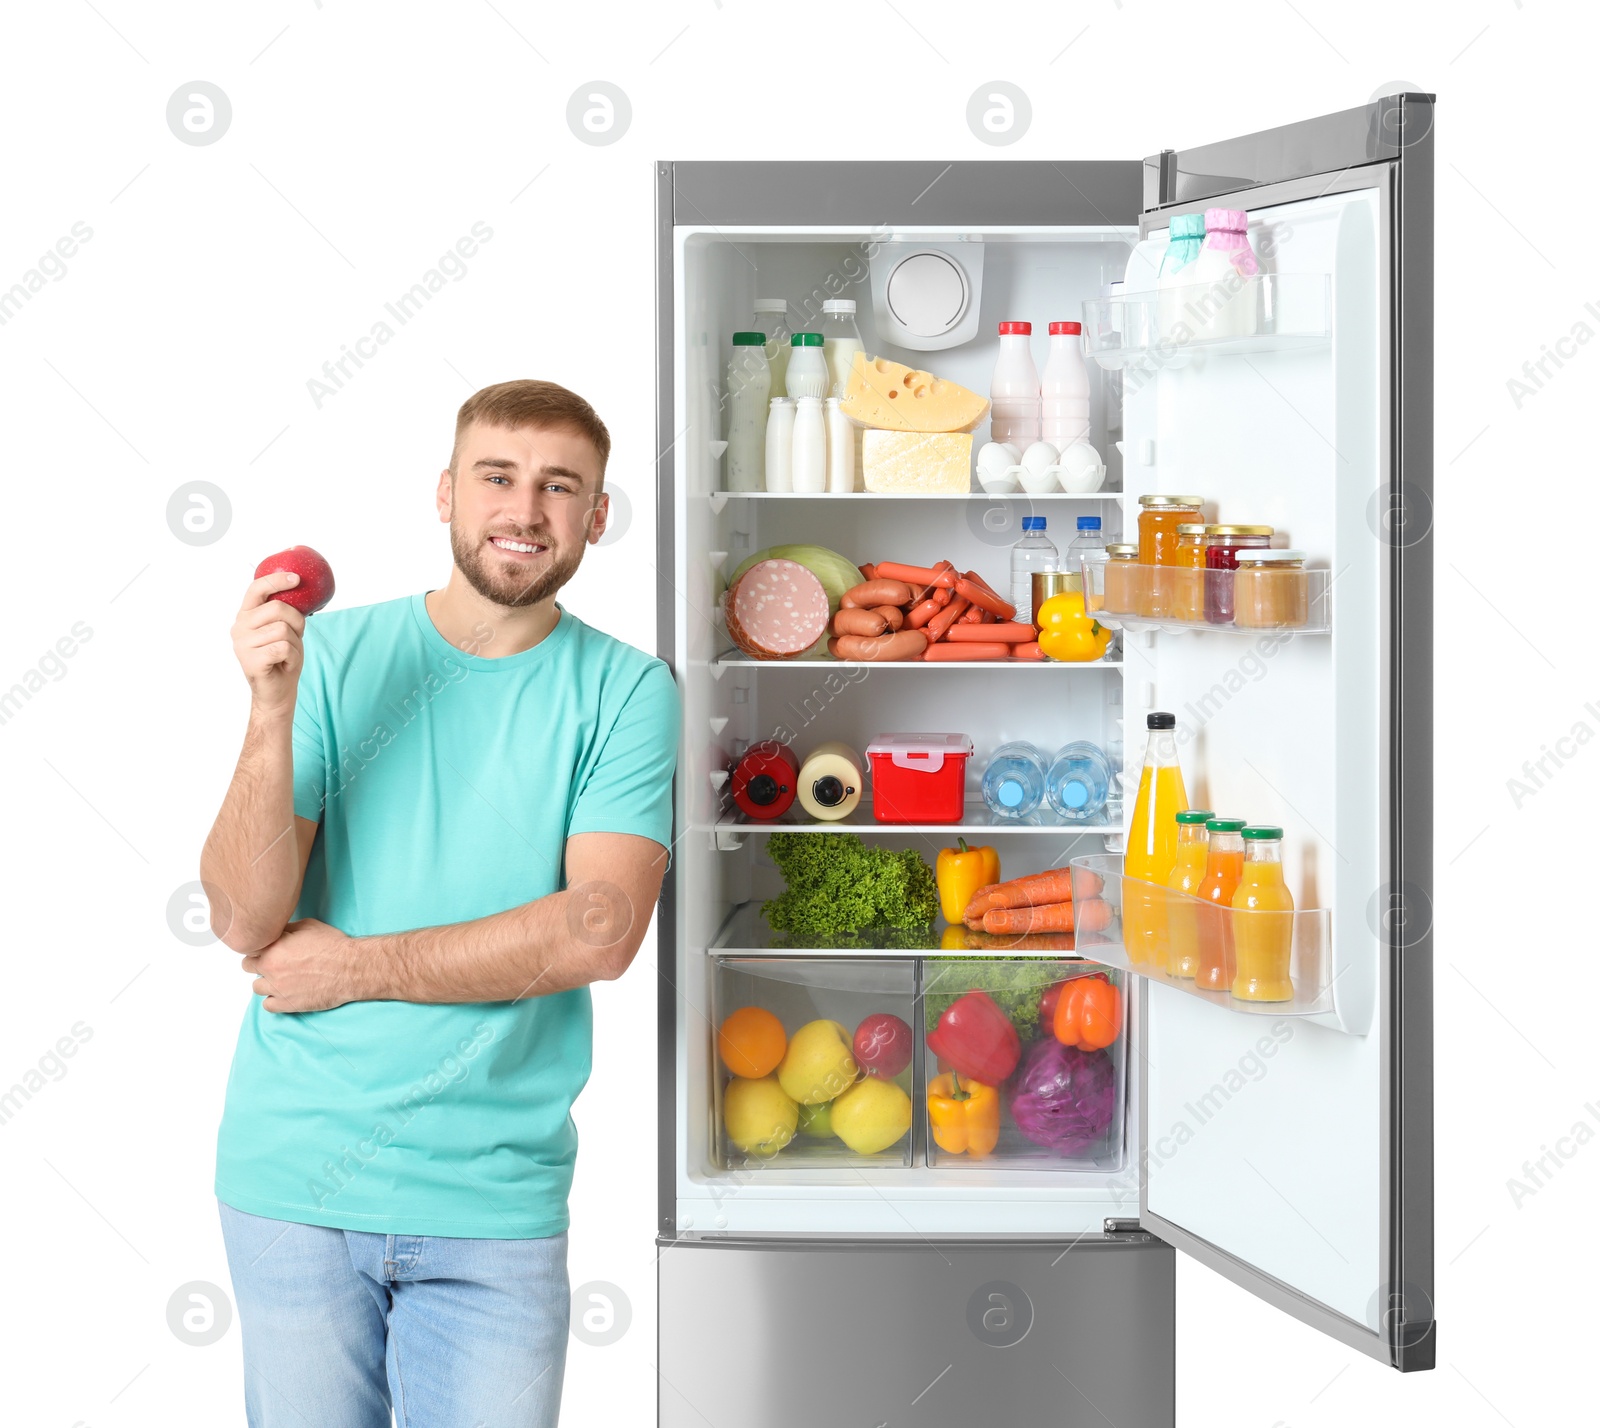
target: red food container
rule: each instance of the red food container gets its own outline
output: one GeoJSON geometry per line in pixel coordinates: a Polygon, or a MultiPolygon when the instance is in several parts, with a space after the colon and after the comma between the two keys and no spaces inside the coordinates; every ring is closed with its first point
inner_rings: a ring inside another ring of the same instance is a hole
{"type": "Polygon", "coordinates": [[[873,814],[876,821],[892,823],[959,823],[964,815],[965,767],[974,750],[969,736],[951,733],[882,734],[871,741],[866,750],[871,765],[873,792],[873,814]]]}
{"type": "Polygon", "coordinates": [[[796,796],[798,765],[797,756],[785,745],[773,739],[752,744],[733,770],[730,779],[732,796],[738,808],[752,819],[769,820],[779,818],[793,803],[796,796]]]}

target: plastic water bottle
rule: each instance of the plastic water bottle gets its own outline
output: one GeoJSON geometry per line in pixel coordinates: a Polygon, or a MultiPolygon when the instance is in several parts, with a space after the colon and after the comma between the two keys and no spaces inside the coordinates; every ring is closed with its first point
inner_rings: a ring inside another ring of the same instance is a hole
{"type": "Polygon", "coordinates": [[[1074,321],[1052,321],[1049,325],[1049,354],[1041,376],[1041,438],[1062,450],[1077,442],[1088,442],[1090,434],[1090,389],[1088,372],[1081,350],[1081,323],[1074,321]]]}
{"type": "Polygon", "coordinates": [[[1057,753],[1048,770],[1046,792],[1050,805],[1062,819],[1073,822],[1097,821],[1105,811],[1112,782],[1112,770],[1107,757],[1097,745],[1084,739],[1065,744],[1057,753]]]}
{"type": "Polygon", "coordinates": [[[1108,559],[1104,542],[1101,537],[1101,518],[1097,516],[1078,516],[1076,523],[1078,534],[1068,547],[1064,567],[1070,572],[1082,575],[1082,586],[1086,599],[1090,593],[1097,590],[1103,593],[1103,572],[1097,584],[1086,567],[1092,565],[1103,566],[1108,559]]]}
{"type": "Polygon", "coordinates": [[[996,749],[983,773],[982,792],[986,806],[995,817],[1008,820],[1025,818],[1038,808],[1045,795],[1047,772],[1046,763],[1039,749],[1031,743],[1018,741],[1005,744],[996,749]]]}
{"type": "Polygon", "coordinates": [[[1011,602],[1016,608],[1015,621],[1028,624],[1032,618],[1032,574],[1036,571],[1057,570],[1061,554],[1045,534],[1047,518],[1040,516],[1024,516],[1021,520],[1024,535],[1012,548],[1010,562],[1011,602]]]}

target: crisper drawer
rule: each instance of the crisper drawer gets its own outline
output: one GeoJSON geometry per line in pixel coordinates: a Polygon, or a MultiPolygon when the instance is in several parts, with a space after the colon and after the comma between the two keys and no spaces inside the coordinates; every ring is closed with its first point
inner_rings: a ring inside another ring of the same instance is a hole
{"type": "Polygon", "coordinates": [[[897,1428],[1043,1428],[1047,1424],[1171,1428],[1175,1409],[1175,1252],[1157,1240],[1143,1236],[1027,1242],[911,1239],[902,1242],[678,1240],[659,1257],[659,1428],[815,1428],[819,1425],[893,1425],[897,1428]]]}

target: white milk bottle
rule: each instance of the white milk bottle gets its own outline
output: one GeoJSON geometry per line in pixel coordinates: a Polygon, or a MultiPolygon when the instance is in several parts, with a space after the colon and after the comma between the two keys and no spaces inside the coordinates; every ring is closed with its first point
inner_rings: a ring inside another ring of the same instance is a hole
{"type": "Polygon", "coordinates": [[[1051,321],[1049,355],[1041,377],[1041,439],[1061,450],[1077,442],[1090,440],[1090,399],[1089,376],[1081,351],[1081,323],[1074,321],[1051,321]]]}
{"type": "Polygon", "coordinates": [[[1193,294],[1184,290],[1195,281],[1195,263],[1200,254],[1205,234],[1205,221],[1203,213],[1174,215],[1169,226],[1169,240],[1161,257],[1156,285],[1158,295],[1155,339],[1163,345],[1181,345],[1192,338],[1193,322],[1185,318],[1184,310],[1193,294]]]}
{"type": "Polygon", "coordinates": [[[780,397],[786,392],[785,383],[792,331],[786,298],[755,298],[754,307],[755,320],[749,325],[753,329],[762,331],[766,336],[765,350],[771,375],[771,394],[780,397]]]}
{"type": "Polygon", "coordinates": [[[1198,340],[1220,340],[1252,335],[1256,330],[1257,286],[1247,281],[1260,271],[1248,238],[1248,215],[1245,211],[1216,208],[1204,210],[1206,237],[1189,271],[1187,302],[1184,313],[1198,340]]]}
{"type": "Polygon", "coordinates": [[[765,335],[758,331],[740,331],[733,335],[733,355],[728,366],[728,443],[725,455],[725,489],[733,491],[756,491],[764,488],[764,462],[770,387],[770,375],[764,351],[765,335]]]}
{"type": "Polygon", "coordinates": [[[824,353],[824,340],[821,332],[799,331],[792,334],[789,359],[786,374],[786,395],[794,398],[813,397],[820,399],[827,395],[829,378],[824,353]]]}
{"type": "Polygon", "coordinates": [[[765,489],[770,492],[787,493],[793,490],[792,467],[793,436],[797,401],[786,397],[776,397],[771,399],[767,427],[765,457],[765,489]]]}
{"type": "Polygon", "coordinates": [[[855,318],[856,304],[853,299],[825,299],[823,305],[822,334],[824,341],[824,355],[829,374],[829,397],[844,398],[855,354],[864,350],[855,318]]]}
{"type": "Polygon", "coordinates": [[[1040,438],[1040,379],[1031,354],[1031,322],[1004,321],[999,324],[1000,351],[991,382],[990,441],[1007,442],[1024,451],[1040,438]]]}
{"type": "Polygon", "coordinates": [[[844,494],[854,491],[856,464],[856,428],[843,413],[841,398],[831,397],[824,400],[824,420],[827,444],[826,469],[826,489],[831,494],[844,494]]]}
{"type": "Polygon", "coordinates": [[[819,397],[802,397],[797,400],[791,452],[792,472],[792,488],[795,493],[817,494],[826,491],[826,438],[823,399],[819,397]]]}

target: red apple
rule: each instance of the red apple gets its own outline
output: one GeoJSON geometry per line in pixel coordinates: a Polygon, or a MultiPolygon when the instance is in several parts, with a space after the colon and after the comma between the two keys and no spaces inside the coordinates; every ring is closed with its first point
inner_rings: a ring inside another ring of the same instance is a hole
{"type": "Polygon", "coordinates": [[[273,597],[309,616],[330,603],[335,591],[335,582],[332,570],[325,558],[309,546],[297,545],[265,558],[255,570],[255,578],[279,571],[293,572],[300,577],[299,584],[273,597]]]}
{"type": "Polygon", "coordinates": [[[894,1077],[911,1063],[913,1050],[913,1038],[910,1026],[899,1017],[886,1013],[875,1013],[866,1017],[855,1030],[852,1046],[854,1057],[870,1074],[886,1077],[894,1077]]]}

